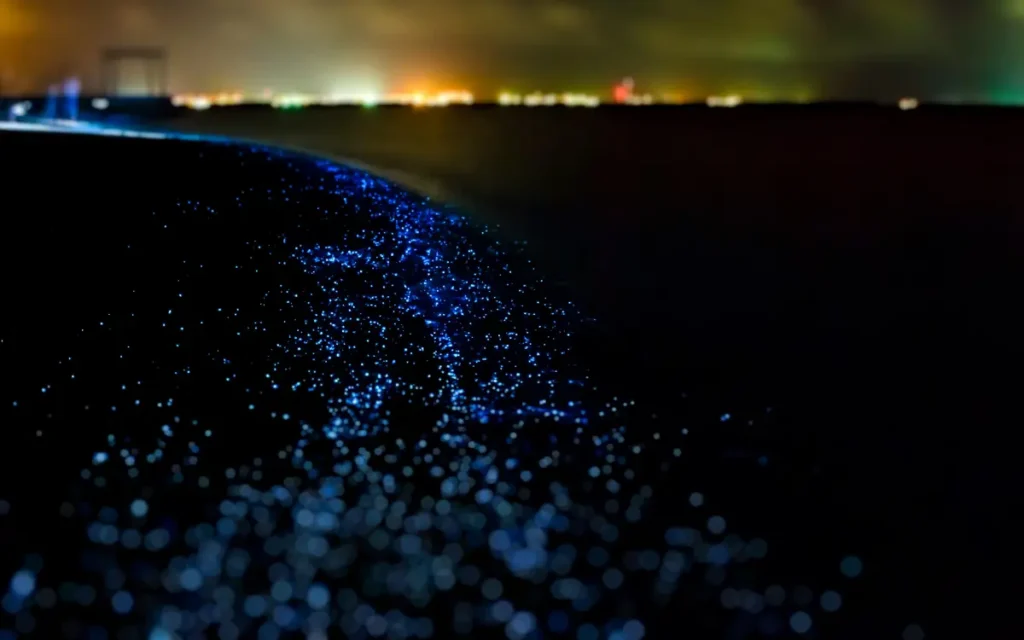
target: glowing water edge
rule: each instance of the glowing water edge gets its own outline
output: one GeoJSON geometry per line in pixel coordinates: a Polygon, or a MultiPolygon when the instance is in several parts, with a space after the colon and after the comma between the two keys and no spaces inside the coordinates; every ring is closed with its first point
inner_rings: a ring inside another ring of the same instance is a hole
{"type": "Polygon", "coordinates": [[[26,557],[6,584],[0,639],[19,633],[88,638],[326,638],[564,637],[582,640],[669,637],[673,608],[711,629],[733,628],[739,635],[812,633],[820,616],[841,615],[840,587],[862,571],[858,557],[834,558],[835,574],[816,593],[762,580],[757,571],[770,543],[733,531],[714,495],[658,481],[684,460],[686,423],[652,416],[630,400],[607,396],[592,382],[572,349],[585,319],[546,284],[514,244],[365,173],[264,148],[187,143],[212,177],[231,159],[261,176],[226,196],[199,187],[166,207],[138,213],[148,235],[126,243],[120,274],[156,266],[147,246],[179,257],[159,260],[162,276],[105,284],[119,305],[76,336],[77,345],[105,344],[106,364],[90,371],[72,346],[51,378],[7,403],[14,420],[50,410],[47,403],[83,395],[82,384],[119,400],[109,406],[86,405],[65,419],[99,420],[107,431],[80,453],[81,479],[58,505],[65,541],[79,562],[56,562],[45,548],[26,557]]]}

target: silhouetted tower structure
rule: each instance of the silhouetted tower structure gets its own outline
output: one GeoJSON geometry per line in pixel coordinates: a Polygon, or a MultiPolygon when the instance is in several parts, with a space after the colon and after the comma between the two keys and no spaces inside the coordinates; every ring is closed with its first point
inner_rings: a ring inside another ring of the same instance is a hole
{"type": "Polygon", "coordinates": [[[142,65],[145,83],[145,94],[151,96],[168,96],[168,62],[165,49],[154,47],[132,47],[130,48],[113,48],[103,50],[101,56],[101,66],[102,88],[105,94],[109,96],[118,95],[121,90],[121,71],[124,64],[133,63],[142,65]]]}

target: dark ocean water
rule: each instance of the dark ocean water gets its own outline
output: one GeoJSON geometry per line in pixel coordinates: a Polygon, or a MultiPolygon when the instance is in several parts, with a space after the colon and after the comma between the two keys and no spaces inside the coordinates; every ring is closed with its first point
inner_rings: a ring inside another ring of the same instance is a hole
{"type": "MultiPolygon", "coordinates": [[[[937,530],[956,530],[986,550],[1011,537],[999,506],[1012,499],[1000,489],[1019,482],[1012,430],[1020,383],[1022,308],[1014,292],[1021,283],[1024,211],[1017,186],[1024,118],[1019,110],[933,107],[905,113],[892,108],[836,106],[813,108],[531,110],[527,109],[219,111],[183,116],[174,125],[185,130],[214,131],[275,141],[348,157],[416,178],[413,183],[442,198],[464,203],[473,218],[500,223],[508,235],[529,239],[532,254],[547,274],[564,282],[607,332],[606,344],[648,374],[643,383],[655,398],[671,397],[678,388],[706,398],[773,406],[785,414],[790,441],[847,485],[844,499],[908,534],[897,546],[917,548],[937,530]]],[[[939,542],[920,557],[946,553],[939,542]]],[[[988,563],[964,560],[978,571],[988,563]]]]}
{"type": "MultiPolygon", "coordinates": [[[[617,450],[645,442],[643,458],[625,465],[644,478],[629,490],[654,504],[610,552],[655,550],[664,564],[667,530],[680,525],[706,529],[710,515],[721,515],[745,542],[766,539],[770,551],[763,561],[730,565],[725,577],[694,568],[665,606],[643,597],[663,582],[656,571],[626,581],[635,602],[610,615],[600,607],[572,615],[572,628],[604,616],[620,634],[629,620],[644,620],[649,638],[673,635],[676,626],[709,637],[741,637],[754,630],[792,632],[791,615],[807,611],[819,637],[899,636],[909,624],[920,623],[932,637],[958,625],[1005,629],[996,561],[1010,556],[1019,474],[1013,434],[1019,359],[1020,208],[1012,196],[1014,117],[978,130],[947,114],[919,117],[909,129],[904,114],[846,116],[841,127],[823,116],[799,130],[787,114],[668,127],[669,114],[657,111],[645,121],[590,121],[563,134],[563,121],[535,125],[517,148],[508,141],[512,123],[494,127],[435,113],[377,140],[403,170],[441,182],[477,219],[502,221],[508,238],[527,237],[544,279],[562,284],[539,295],[513,289],[493,297],[518,310],[535,303],[544,320],[524,327],[520,316],[472,326],[474,345],[505,327],[573,350],[570,365],[589,369],[602,390],[578,399],[589,407],[635,398],[640,408],[621,422],[628,428],[617,450]],[[569,297],[580,301],[588,317],[570,339],[553,314],[569,297]],[[863,560],[865,572],[853,581],[841,575],[840,562],[851,555],[863,560]],[[770,585],[786,589],[782,607],[765,607],[770,585]],[[703,513],[689,505],[692,491],[704,493],[713,509],[703,513]],[[843,598],[838,614],[823,613],[821,597],[834,605],[833,591],[843,598]],[[426,131],[438,146],[413,143],[426,131]]],[[[61,521],[59,509],[109,432],[119,438],[141,427],[150,439],[167,417],[163,407],[115,418],[110,380],[145,379],[144,406],[162,402],[163,388],[180,390],[182,370],[195,367],[200,380],[175,393],[202,424],[212,420],[228,435],[199,459],[219,471],[294,444],[294,432],[245,408],[262,372],[282,367],[280,357],[266,359],[317,307],[292,306],[296,298],[337,304],[298,263],[283,267],[269,248],[293,233],[308,244],[340,231],[313,214],[338,194],[297,198],[295,189],[323,167],[262,159],[239,165],[238,151],[175,143],[7,136],[1,139],[7,191],[27,195],[31,213],[5,220],[5,270],[13,313],[5,321],[7,393],[20,407],[4,407],[17,446],[3,446],[11,515],[36,508],[3,529],[15,547],[50,556],[55,546],[41,541],[58,530],[74,541],[97,514],[61,521]],[[179,292],[200,300],[182,312],[197,325],[172,337],[173,326],[88,328],[90,324],[165,313],[179,292]],[[62,375],[73,353],[81,385],[63,395],[41,389],[62,375]],[[211,354],[246,382],[219,388],[211,354]],[[266,197],[251,213],[233,209],[242,192],[266,197]],[[239,314],[216,322],[217,310],[235,307],[239,314]],[[130,243],[146,249],[128,261],[130,243]]],[[[582,522],[607,508],[606,497],[585,488],[590,465],[577,461],[544,478],[579,488],[582,522]]],[[[162,470],[125,486],[120,504],[104,490],[81,499],[126,510],[148,486],[148,505],[160,504],[162,470]]],[[[322,403],[303,394],[272,394],[277,413],[324,421],[322,403]]],[[[472,564],[503,578],[513,605],[544,617],[502,563],[485,558],[472,564]]],[[[526,284],[538,278],[516,259],[480,260],[469,281],[489,281],[507,265],[526,284]]],[[[143,574],[132,588],[97,589],[97,602],[125,591],[163,603],[169,598],[143,574]]],[[[197,510],[186,518],[169,497],[161,510],[174,520],[203,522],[204,493],[177,488],[197,510]]],[[[350,144],[366,162],[399,167],[373,146],[372,128],[350,144]]],[[[536,460],[548,435],[541,424],[529,449],[501,456],[536,460]]],[[[187,571],[167,560],[149,561],[157,577],[187,571]]],[[[418,380],[431,371],[412,361],[404,376],[418,380]]],[[[512,359],[497,366],[500,373],[534,365],[512,359]]],[[[68,541],[65,567],[74,566],[79,547],[68,541]]],[[[402,344],[437,345],[414,331],[402,344]]],[[[396,322],[385,304],[377,328],[396,322]]],[[[323,372],[301,357],[289,366],[323,372]]],[[[452,595],[478,609],[480,596],[452,595]]],[[[199,606],[171,598],[181,612],[199,606]]],[[[147,634],[155,621],[133,618],[147,634]]]]}

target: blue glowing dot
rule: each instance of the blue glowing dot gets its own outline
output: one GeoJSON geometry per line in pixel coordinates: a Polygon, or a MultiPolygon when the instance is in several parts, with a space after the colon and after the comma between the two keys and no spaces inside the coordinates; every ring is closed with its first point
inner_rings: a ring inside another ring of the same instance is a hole
{"type": "Polygon", "coordinates": [[[730,560],[730,554],[728,548],[725,544],[715,544],[708,549],[708,561],[713,564],[718,565],[726,565],[730,560]]]}
{"type": "Polygon", "coordinates": [[[834,612],[840,610],[842,603],[842,598],[840,594],[832,590],[823,592],[820,598],[820,603],[823,610],[827,612],[834,612]]]}
{"type": "Polygon", "coordinates": [[[330,593],[327,588],[319,584],[315,584],[310,587],[307,593],[307,602],[312,609],[324,609],[330,603],[330,593]]]}
{"type": "Polygon", "coordinates": [[[500,581],[494,578],[488,578],[481,584],[481,592],[483,596],[489,600],[496,600],[500,598],[503,592],[503,587],[500,581]]]}
{"type": "Polygon", "coordinates": [[[502,600],[495,603],[491,606],[491,614],[496,621],[501,622],[508,622],[512,617],[514,613],[514,608],[512,604],[506,600],[502,600]]]}
{"type": "Polygon", "coordinates": [[[131,503],[130,508],[132,515],[138,518],[143,518],[148,512],[148,504],[145,500],[137,499],[131,503]]]}
{"type": "Polygon", "coordinates": [[[797,611],[790,616],[790,627],[797,633],[802,634],[806,633],[811,629],[812,623],[811,616],[805,612],[801,611],[797,611]]]}
{"type": "Polygon", "coordinates": [[[694,530],[678,527],[674,527],[667,530],[665,536],[665,542],[672,546],[685,546],[693,544],[694,540],[694,530]]]}
{"type": "Polygon", "coordinates": [[[516,639],[525,637],[533,631],[536,625],[536,620],[532,613],[526,612],[517,612],[507,624],[506,635],[511,639],[516,639]]]}
{"type": "Polygon", "coordinates": [[[378,615],[372,615],[367,619],[366,624],[367,631],[371,636],[378,637],[385,635],[387,632],[387,623],[386,619],[378,615]]]}
{"type": "Polygon", "coordinates": [[[296,611],[291,607],[287,605],[280,605],[274,608],[272,618],[277,625],[283,628],[287,628],[291,626],[296,619],[296,611]]]}
{"type": "Polygon", "coordinates": [[[245,598],[243,605],[243,609],[246,615],[254,618],[262,616],[266,612],[267,606],[266,601],[263,597],[255,595],[251,595],[245,598]]]}
{"type": "Polygon", "coordinates": [[[859,576],[863,569],[862,561],[856,556],[847,556],[841,561],[840,568],[842,575],[849,578],[855,578],[859,576]]]}
{"type": "Polygon", "coordinates": [[[179,577],[179,581],[182,588],[188,591],[196,591],[201,587],[203,580],[201,573],[196,569],[191,567],[183,570],[179,577]]]}
{"type": "Polygon", "coordinates": [[[626,640],[640,640],[645,636],[646,630],[642,622],[634,619],[627,622],[623,627],[622,631],[626,640]]]}
{"type": "Polygon", "coordinates": [[[103,463],[108,460],[108,454],[105,452],[96,452],[93,457],[93,463],[98,465],[103,463]]]}
{"type": "Polygon", "coordinates": [[[134,604],[134,600],[130,593],[123,591],[119,591],[114,594],[111,600],[112,607],[115,612],[122,615],[127,614],[131,611],[134,604]]]}
{"type": "Polygon", "coordinates": [[[278,580],[271,586],[271,596],[277,601],[283,603],[288,601],[292,596],[294,592],[292,584],[285,580],[278,580]]]}
{"type": "Polygon", "coordinates": [[[11,591],[16,595],[22,598],[27,598],[34,591],[36,584],[36,580],[34,574],[25,570],[21,570],[14,574],[11,580],[10,585],[11,591]]]}
{"type": "Polygon", "coordinates": [[[616,590],[621,586],[624,580],[624,576],[622,572],[615,568],[606,569],[602,579],[605,586],[611,590],[616,590]]]}

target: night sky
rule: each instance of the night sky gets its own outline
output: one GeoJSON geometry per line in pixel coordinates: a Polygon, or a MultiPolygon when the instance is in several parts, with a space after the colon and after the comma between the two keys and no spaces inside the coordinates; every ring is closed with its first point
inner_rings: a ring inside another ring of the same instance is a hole
{"type": "Polygon", "coordinates": [[[343,92],[429,90],[462,87],[487,96],[500,89],[607,92],[617,79],[629,74],[637,79],[638,90],[695,94],[730,91],[769,97],[844,97],[887,98],[911,95],[933,98],[1003,100],[1024,96],[1024,0],[170,0],[0,0],[0,71],[5,92],[37,90],[65,75],[80,75],[87,88],[97,86],[99,49],[117,45],[165,45],[171,60],[171,89],[176,92],[234,90],[249,91],[343,92]]]}

